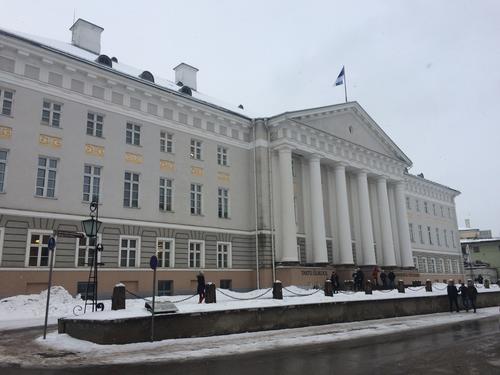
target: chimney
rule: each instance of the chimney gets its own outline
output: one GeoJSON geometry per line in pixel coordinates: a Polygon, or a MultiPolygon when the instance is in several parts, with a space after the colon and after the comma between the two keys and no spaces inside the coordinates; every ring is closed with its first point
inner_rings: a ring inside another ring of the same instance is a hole
{"type": "Polygon", "coordinates": [[[104,29],[101,27],[80,18],[71,26],[70,30],[72,33],[72,44],[78,47],[99,55],[101,48],[101,34],[104,29]]]}
{"type": "Polygon", "coordinates": [[[189,65],[184,63],[181,63],[172,69],[175,71],[175,83],[178,84],[181,82],[183,86],[187,86],[193,90],[197,90],[197,81],[196,77],[198,69],[189,65]]]}

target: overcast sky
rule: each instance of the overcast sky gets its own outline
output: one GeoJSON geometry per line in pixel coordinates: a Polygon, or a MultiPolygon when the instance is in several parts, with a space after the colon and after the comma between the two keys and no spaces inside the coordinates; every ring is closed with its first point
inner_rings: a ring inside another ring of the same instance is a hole
{"type": "Polygon", "coordinates": [[[342,66],[346,65],[348,100],[357,100],[413,162],[412,173],[424,173],[425,177],[461,191],[461,195],[456,199],[459,226],[464,227],[464,218],[470,218],[473,226],[491,230],[500,237],[500,2],[495,0],[411,1],[259,1],[186,1],[118,1],[70,0],[48,1],[0,1],[0,26],[7,28],[65,41],[71,41],[70,28],[74,16],[86,19],[103,27],[102,52],[123,62],[173,80],[173,67],[183,61],[199,68],[197,89],[206,94],[237,105],[241,103],[252,113],[262,116],[286,111],[339,103],[344,100],[343,86],[334,87],[333,83],[342,66]]]}

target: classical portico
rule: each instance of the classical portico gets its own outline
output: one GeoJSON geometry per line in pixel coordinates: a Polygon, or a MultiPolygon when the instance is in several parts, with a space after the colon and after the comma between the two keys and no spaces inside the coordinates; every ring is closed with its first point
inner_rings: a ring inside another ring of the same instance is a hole
{"type": "Polygon", "coordinates": [[[412,164],[409,160],[356,103],[347,103],[344,108],[327,111],[323,109],[303,111],[285,117],[272,123],[270,144],[273,164],[278,170],[273,170],[274,207],[279,216],[275,215],[277,250],[276,262],[283,264],[318,265],[330,263],[339,266],[372,266],[411,268],[413,264],[405,205],[404,182],[404,170],[412,164]],[[305,238],[305,252],[300,243],[299,238],[305,238]]]}

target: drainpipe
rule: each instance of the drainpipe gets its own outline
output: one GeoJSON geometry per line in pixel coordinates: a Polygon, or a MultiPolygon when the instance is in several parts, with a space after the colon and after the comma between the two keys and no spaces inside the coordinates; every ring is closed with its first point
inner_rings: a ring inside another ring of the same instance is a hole
{"type": "Polygon", "coordinates": [[[253,152],[253,167],[254,189],[254,200],[255,222],[255,248],[256,254],[255,252],[256,260],[256,285],[257,289],[260,289],[260,283],[259,254],[258,231],[258,214],[257,191],[257,183],[256,160],[256,146],[257,148],[256,139],[256,127],[255,120],[252,120],[253,132],[254,145],[253,152]]]}
{"type": "Polygon", "coordinates": [[[275,236],[274,219],[274,205],[273,194],[272,179],[273,175],[272,170],[272,163],[270,141],[271,143],[270,134],[270,130],[267,117],[264,122],[267,134],[267,148],[268,170],[268,182],[269,194],[270,216],[270,222],[271,242],[272,264],[272,272],[273,284],[276,280],[275,257],[275,236]]]}

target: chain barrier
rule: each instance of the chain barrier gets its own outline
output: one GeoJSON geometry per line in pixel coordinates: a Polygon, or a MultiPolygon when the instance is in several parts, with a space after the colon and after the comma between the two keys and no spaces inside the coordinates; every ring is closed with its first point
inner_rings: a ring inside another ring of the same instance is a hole
{"type": "Polygon", "coordinates": [[[141,299],[147,302],[150,302],[151,304],[152,301],[142,297],[132,292],[127,289],[125,289],[127,293],[128,293],[133,296],[137,298],[135,299],[141,299]]]}
{"type": "Polygon", "coordinates": [[[255,297],[244,298],[232,296],[224,292],[219,288],[215,289],[220,293],[229,298],[237,300],[254,300],[260,298],[271,291],[273,289],[271,288],[267,289],[265,292],[255,297]]]}
{"type": "MultiPolygon", "coordinates": [[[[310,296],[322,291],[322,289],[318,289],[312,293],[304,294],[297,293],[292,291],[285,287],[282,288],[290,293],[291,293],[295,296],[303,297],[308,296],[310,296]]],[[[288,297],[292,297],[294,296],[290,296],[288,297]]]]}
{"type": "Polygon", "coordinates": [[[194,294],[192,295],[187,297],[176,301],[169,301],[173,303],[178,303],[183,302],[192,298],[198,295],[199,294],[194,294]]]}

